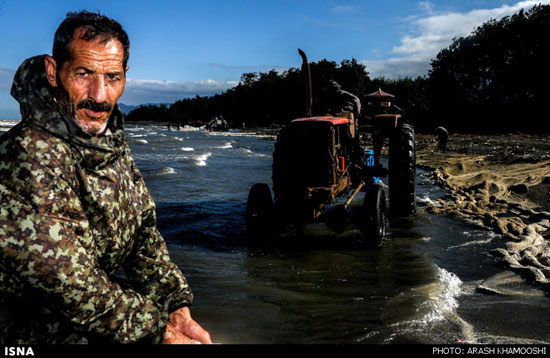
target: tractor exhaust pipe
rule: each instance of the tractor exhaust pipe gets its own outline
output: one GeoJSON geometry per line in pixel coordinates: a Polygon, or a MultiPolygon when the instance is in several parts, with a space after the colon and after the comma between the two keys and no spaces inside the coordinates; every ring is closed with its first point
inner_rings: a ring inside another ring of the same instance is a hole
{"type": "Polygon", "coordinates": [[[306,111],[307,117],[312,117],[312,104],[313,100],[312,95],[312,88],[311,75],[310,66],[305,52],[298,48],[298,51],[303,61],[301,69],[304,76],[305,83],[306,103],[306,111]]]}

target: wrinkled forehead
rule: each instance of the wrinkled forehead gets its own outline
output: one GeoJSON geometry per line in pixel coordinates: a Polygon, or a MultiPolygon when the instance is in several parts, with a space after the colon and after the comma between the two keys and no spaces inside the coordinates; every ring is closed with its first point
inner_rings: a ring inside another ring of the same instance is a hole
{"type": "Polygon", "coordinates": [[[102,67],[107,66],[111,68],[117,67],[121,70],[123,69],[124,51],[122,43],[114,38],[97,37],[91,40],[86,40],[80,37],[76,33],[69,45],[69,50],[71,54],[71,58],[68,62],[70,66],[86,64],[93,67],[98,66],[102,67]]]}

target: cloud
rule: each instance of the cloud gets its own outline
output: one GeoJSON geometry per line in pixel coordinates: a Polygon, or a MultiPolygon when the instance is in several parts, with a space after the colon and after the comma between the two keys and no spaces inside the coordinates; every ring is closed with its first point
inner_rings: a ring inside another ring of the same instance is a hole
{"type": "Polygon", "coordinates": [[[221,93],[237,85],[238,81],[217,81],[210,79],[198,81],[171,81],[149,80],[141,80],[127,79],[125,91],[120,101],[126,104],[133,105],[148,103],[171,103],[184,98],[193,97],[197,95],[202,96],[210,96],[221,93]]]}
{"type": "Polygon", "coordinates": [[[433,3],[426,1],[419,2],[418,7],[426,14],[422,15],[409,17],[411,28],[408,34],[402,37],[398,46],[394,46],[391,52],[392,55],[402,57],[393,57],[385,61],[364,61],[372,77],[384,76],[396,78],[406,73],[412,77],[428,74],[429,63],[437,54],[442,49],[450,45],[454,38],[468,36],[479,26],[491,19],[498,19],[512,15],[522,9],[528,9],[540,3],[545,4],[550,4],[550,0],[538,0],[536,1],[522,1],[512,5],[503,5],[497,8],[489,9],[475,9],[464,13],[456,12],[448,12],[438,13],[433,3]],[[424,66],[420,65],[424,60],[424,66]]]}
{"type": "Polygon", "coordinates": [[[414,78],[426,74],[430,68],[429,61],[422,57],[408,56],[410,57],[396,58],[391,58],[387,60],[364,60],[360,62],[367,67],[367,70],[371,78],[380,77],[393,78],[406,77],[410,77],[414,78]]]}
{"type": "Polygon", "coordinates": [[[435,6],[432,2],[428,1],[422,1],[418,3],[418,8],[422,11],[432,14],[434,13],[433,11],[435,6]]]}
{"type": "MultiPolygon", "coordinates": [[[[480,9],[472,10],[466,13],[451,12],[442,14],[436,14],[414,21],[413,24],[419,33],[418,35],[405,35],[401,40],[401,45],[393,48],[393,52],[399,54],[422,53],[427,53],[432,54],[437,51],[450,44],[453,38],[458,37],[467,36],[478,26],[491,19],[499,19],[506,16],[512,15],[522,9],[529,8],[541,2],[542,1],[522,1],[510,6],[508,5],[493,9],[480,9]]],[[[550,1],[545,1],[546,3],[550,3],[550,1]]]]}

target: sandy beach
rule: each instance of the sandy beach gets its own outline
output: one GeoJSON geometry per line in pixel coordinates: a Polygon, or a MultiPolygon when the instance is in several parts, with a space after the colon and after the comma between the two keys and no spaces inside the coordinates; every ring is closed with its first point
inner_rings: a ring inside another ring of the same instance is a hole
{"type": "MultiPolygon", "coordinates": [[[[430,213],[448,215],[500,234],[502,238],[502,245],[491,253],[500,259],[507,269],[519,274],[524,280],[547,293],[550,292],[550,192],[550,144],[548,136],[518,134],[486,135],[455,134],[450,136],[447,150],[444,154],[437,150],[437,143],[434,136],[426,135],[417,135],[417,165],[429,171],[429,178],[449,192],[444,198],[434,201],[425,210],[430,213]]],[[[483,289],[499,295],[498,285],[479,287],[483,289]]]]}

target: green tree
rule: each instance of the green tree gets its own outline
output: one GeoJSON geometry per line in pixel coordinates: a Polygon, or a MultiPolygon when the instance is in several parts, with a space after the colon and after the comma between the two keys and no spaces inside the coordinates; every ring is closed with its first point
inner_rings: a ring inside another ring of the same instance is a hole
{"type": "Polygon", "coordinates": [[[547,64],[550,59],[550,5],[539,5],[526,12],[522,10],[515,14],[497,21],[491,20],[478,27],[470,36],[457,39],[447,48],[442,50],[432,62],[432,68],[429,74],[428,96],[430,110],[433,116],[454,130],[469,131],[521,130],[526,131],[550,129],[550,124],[538,120],[546,110],[546,99],[550,93],[547,85],[550,78],[550,70],[547,64]]]}

